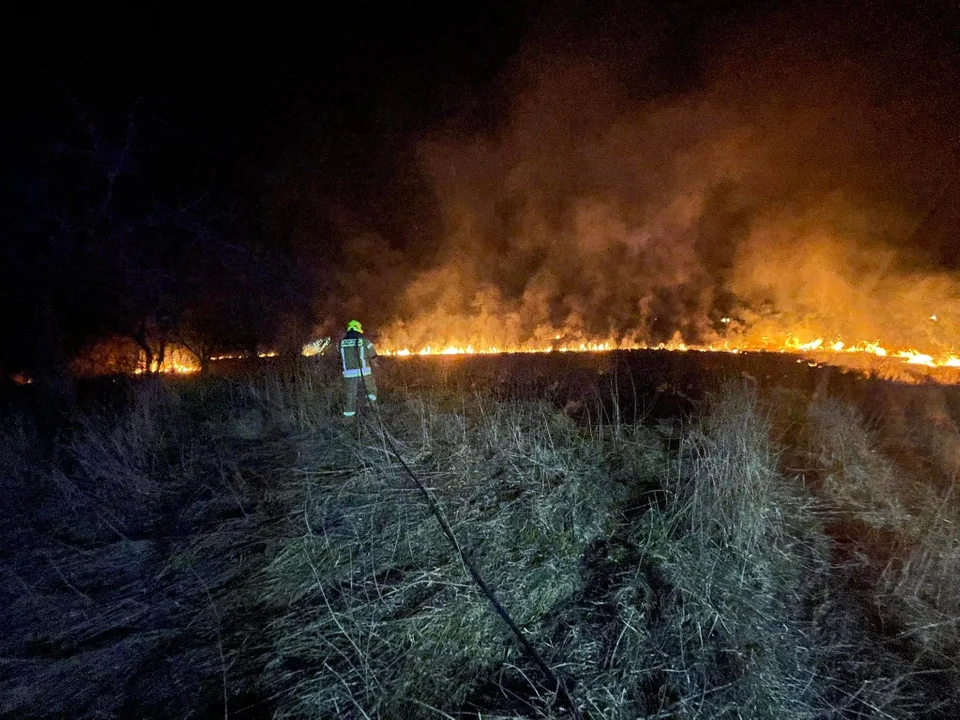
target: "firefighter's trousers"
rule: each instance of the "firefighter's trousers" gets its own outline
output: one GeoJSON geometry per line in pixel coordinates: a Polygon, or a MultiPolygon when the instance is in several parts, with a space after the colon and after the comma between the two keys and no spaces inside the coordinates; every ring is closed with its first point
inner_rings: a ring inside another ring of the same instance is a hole
{"type": "Polygon", "coordinates": [[[377,396],[377,388],[376,383],[372,374],[359,377],[354,377],[344,378],[346,391],[345,404],[343,414],[346,417],[351,417],[356,414],[358,393],[363,393],[372,402],[376,402],[377,396]]]}

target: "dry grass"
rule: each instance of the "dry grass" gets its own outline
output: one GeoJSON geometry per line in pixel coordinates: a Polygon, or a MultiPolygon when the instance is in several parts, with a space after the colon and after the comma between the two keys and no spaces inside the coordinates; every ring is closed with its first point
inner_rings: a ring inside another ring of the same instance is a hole
{"type": "Polygon", "coordinates": [[[856,408],[838,401],[829,399],[810,405],[807,428],[812,458],[821,476],[821,491],[824,497],[871,527],[900,532],[906,531],[912,523],[911,513],[905,500],[909,491],[918,491],[923,489],[911,476],[900,472],[881,451],[879,438],[867,425],[856,408]]]}
{"type": "MultiPolygon", "coordinates": [[[[245,539],[253,524],[243,508],[255,507],[251,486],[228,471],[237,446],[194,425],[181,390],[148,380],[113,389],[111,404],[103,402],[64,418],[55,431],[37,432],[26,414],[8,422],[0,440],[0,470],[8,500],[0,513],[0,597],[5,611],[0,651],[0,714],[12,717],[168,717],[204,713],[208,702],[225,709],[222,687],[228,676],[227,642],[220,610],[229,604],[244,566],[245,539]]],[[[233,694],[251,684],[236,675],[229,680],[233,694]]]]}
{"type": "MultiPolygon", "coordinates": [[[[413,716],[431,712],[424,707],[457,708],[483,679],[491,678],[508,662],[526,664],[486,600],[469,581],[455,553],[371,426],[365,429],[353,463],[341,476],[323,476],[294,488],[304,533],[290,539],[270,568],[267,599],[287,612],[275,628],[281,638],[270,671],[291,690],[288,714],[323,717],[352,712],[373,717],[413,716]],[[289,669],[306,664],[315,670],[296,680],[289,669]]],[[[444,413],[414,400],[388,414],[388,422],[402,439],[403,451],[447,512],[447,518],[468,553],[520,625],[535,636],[556,607],[581,589],[580,553],[588,543],[613,531],[615,503],[627,492],[622,483],[611,483],[597,471],[598,448],[580,435],[569,419],[543,406],[472,403],[467,414],[444,413]]],[[[535,681],[529,690],[544,692],[535,681]]]]}
{"type": "MultiPolygon", "coordinates": [[[[591,718],[682,717],[900,717],[917,703],[885,639],[871,636],[869,600],[850,589],[823,526],[830,517],[797,477],[783,471],[768,419],[751,389],[730,386],[699,420],[657,431],[627,424],[578,426],[553,407],[459,396],[459,408],[445,395],[442,409],[420,398],[395,403],[384,416],[401,440],[406,458],[430,485],[468,552],[549,663],[568,682],[581,709],[591,718]]],[[[270,628],[277,645],[266,679],[279,693],[280,714],[292,717],[416,717],[472,716],[547,717],[559,713],[543,680],[474,587],[414,490],[409,487],[372,423],[351,436],[353,455],[346,467],[322,468],[289,486],[290,535],[270,567],[265,597],[281,618],[270,628]]],[[[849,459],[868,485],[865,455],[849,459]]]]}
{"type": "Polygon", "coordinates": [[[922,390],[919,418],[915,416],[908,430],[903,427],[906,402],[888,403],[889,415],[880,416],[871,428],[853,408],[829,401],[811,406],[808,428],[812,454],[817,457],[826,475],[823,492],[839,519],[862,527],[856,546],[859,561],[870,582],[875,601],[893,642],[904,648],[903,682],[919,697],[924,697],[928,711],[944,713],[944,718],[960,711],[958,663],[960,659],[960,500],[955,491],[957,430],[944,409],[942,392],[922,390]],[[919,448],[922,461],[905,466],[893,457],[910,457],[907,451],[919,448]],[[884,453],[890,424],[897,429],[893,453],[884,453]]]}
{"type": "MultiPolygon", "coordinates": [[[[540,386],[502,378],[489,393],[444,364],[430,377],[422,364],[403,371],[399,364],[381,374],[383,420],[408,461],[438,500],[465,551],[589,718],[936,718],[957,716],[960,654],[960,506],[952,488],[959,444],[951,404],[909,389],[912,406],[891,393],[887,418],[820,395],[811,405],[799,390],[758,395],[755,386],[729,385],[690,417],[628,424],[604,398],[599,386],[584,389],[576,403],[512,400],[540,386]]],[[[340,425],[341,386],[334,367],[317,362],[252,378],[171,385],[134,383],[118,409],[81,413],[52,444],[22,415],[8,417],[1,432],[0,470],[11,497],[0,524],[7,549],[0,588],[14,632],[1,644],[0,689],[6,714],[177,716],[189,705],[229,717],[245,697],[268,695],[276,717],[356,718],[546,718],[564,714],[547,682],[476,588],[417,491],[409,484],[370,411],[357,426],[340,425]]]]}

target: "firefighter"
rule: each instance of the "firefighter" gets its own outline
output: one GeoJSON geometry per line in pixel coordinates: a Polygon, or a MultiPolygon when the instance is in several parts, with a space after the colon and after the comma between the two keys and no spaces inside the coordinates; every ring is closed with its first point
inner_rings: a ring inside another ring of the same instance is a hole
{"type": "Polygon", "coordinates": [[[377,402],[377,388],[369,361],[377,356],[374,344],[364,337],[361,322],[352,319],[347,326],[347,331],[340,343],[340,354],[346,389],[346,400],[343,414],[345,418],[353,418],[356,413],[357,393],[363,391],[371,402],[377,402]]]}

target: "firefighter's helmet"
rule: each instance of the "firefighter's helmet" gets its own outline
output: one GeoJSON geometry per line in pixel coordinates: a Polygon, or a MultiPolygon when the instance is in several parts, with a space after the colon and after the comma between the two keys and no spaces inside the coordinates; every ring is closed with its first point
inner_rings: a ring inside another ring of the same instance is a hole
{"type": "Polygon", "coordinates": [[[361,333],[364,332],[361,323],[357,320],[351,320],[347,325],[347,330],[352,331],[354,330],[361,333]]]}

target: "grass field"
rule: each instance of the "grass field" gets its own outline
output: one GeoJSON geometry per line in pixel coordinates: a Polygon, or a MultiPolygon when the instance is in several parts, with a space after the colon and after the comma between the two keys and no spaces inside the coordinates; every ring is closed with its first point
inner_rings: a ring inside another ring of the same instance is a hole
{"type": "Polygon", "coordinates": [[[321,362],[239,369],[228,377],[102,381],[79,389],[75,403],[50,407],[20,388],[3,403],[0,597],[7,617],[0,647],[0,715],[14,717],[548,718],[569,715],[569,709],[477,588],[423,498],[404,473],[384,432],[429,489],[468,557],[566,688],[583,718],[960,718],[960,501],[953,485],[960,465],[960,390],[938,385],[905,385],[807,366],[779,356],[712,356],[651,353],[398,360],[382,362],[380,413],[367,409],[355,425],[342,424],[337,369],[321,362]]]}

